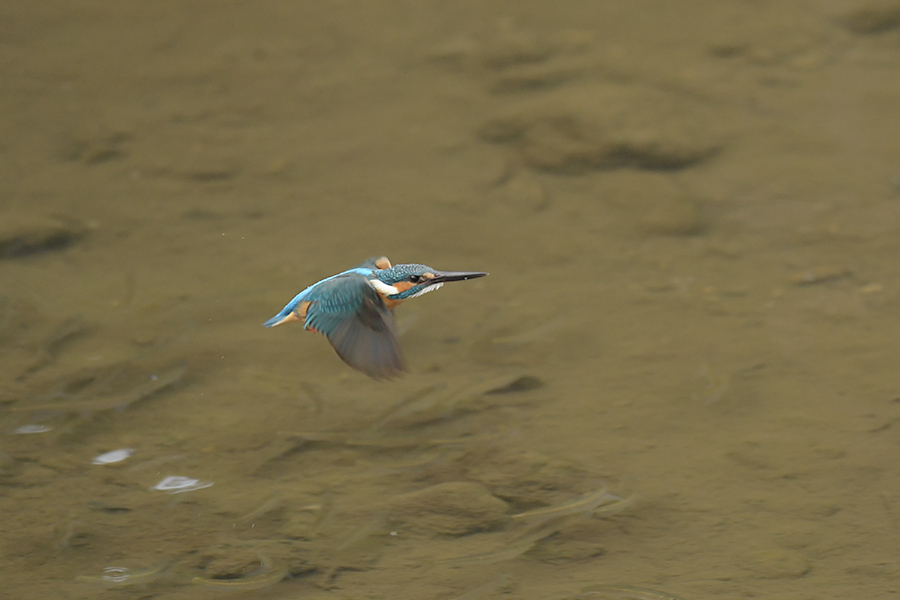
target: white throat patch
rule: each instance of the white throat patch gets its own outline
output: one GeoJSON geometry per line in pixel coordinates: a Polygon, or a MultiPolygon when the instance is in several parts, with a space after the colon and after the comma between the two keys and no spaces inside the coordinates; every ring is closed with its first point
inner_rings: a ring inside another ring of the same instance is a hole
{"type": "Polygon", "coordinates": [[[411,296],[409,298],[415,298],[423,295],[427,293],[440,288],[443,284],[443,282],[439,282],[424,288],[411,296]]]}

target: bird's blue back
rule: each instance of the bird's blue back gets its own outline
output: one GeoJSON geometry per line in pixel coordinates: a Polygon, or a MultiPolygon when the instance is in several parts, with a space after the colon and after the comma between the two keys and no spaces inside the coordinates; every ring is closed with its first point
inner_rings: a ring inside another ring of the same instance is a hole
{"type": "Polygon", "coordinates": [[[265,326],[270,327],[276,324],[293,311],[297,305],[303,302],[309,302],[321,299],[321,293],[323,289],[330,286],[321,286],[325,283],[345,275],[360,275],[369,278],[373,278],[375,269],[364,267],[356,267],[321,280],[309,286],[295,296],[279,313],[264,323],[265,326]]]}

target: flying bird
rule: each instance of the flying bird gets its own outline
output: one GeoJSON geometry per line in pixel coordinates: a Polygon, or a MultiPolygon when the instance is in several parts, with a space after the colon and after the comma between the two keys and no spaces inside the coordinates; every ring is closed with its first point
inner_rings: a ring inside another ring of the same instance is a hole
{"type": "Polygon", "coordinates": [[[393,311],[403,301],[420,296],[440,288],[446,282],[467,280],[487,276],[487,272],[453,272],[439,271],[423,264],[400,264],[392,266],[386,256],[369,259],[356,267],[324,279],[308,287],[295,296],[279,313],[264,323],[267,328],[293,321],[303,321],[304,329],[323,334],[329,341],[340,358],[350,366],[375,379],[394,377],[406,369],[398,342],[393,311]]]}

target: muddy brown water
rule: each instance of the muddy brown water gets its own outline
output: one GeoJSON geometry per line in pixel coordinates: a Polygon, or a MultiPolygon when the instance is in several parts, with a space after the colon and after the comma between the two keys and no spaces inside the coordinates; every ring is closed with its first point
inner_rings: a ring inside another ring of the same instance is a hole
{"type": "Polygon", "coordinates": [[[553,2],[170,2],[4,3],[0,9],[0,154],[0,588],[10,598],[538,598],[713,598],[882,597],[898,591],[898,452],[900,321],[900,118],[900,3],[890,2],[553,2]],[[304,286],[377,254],[447,270],[489,270],[490,277],[448,286],[397,309],[409,373],[397,381],[373,382],[345,367],[321,338],[292,325],[266,330],[260,325],[304,286]]]}

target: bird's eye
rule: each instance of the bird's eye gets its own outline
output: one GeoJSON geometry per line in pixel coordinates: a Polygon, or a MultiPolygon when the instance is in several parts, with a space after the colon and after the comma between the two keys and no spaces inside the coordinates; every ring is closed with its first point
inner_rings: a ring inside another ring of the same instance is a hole
{"type": "Polygon", "coordinates": [[[409,277],[409,281],[413,283],[419,283],[421,282],[423,278],[421,276],[417,275],[412,275],[409,277]]]}

